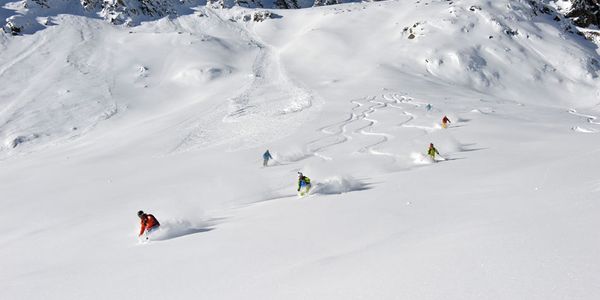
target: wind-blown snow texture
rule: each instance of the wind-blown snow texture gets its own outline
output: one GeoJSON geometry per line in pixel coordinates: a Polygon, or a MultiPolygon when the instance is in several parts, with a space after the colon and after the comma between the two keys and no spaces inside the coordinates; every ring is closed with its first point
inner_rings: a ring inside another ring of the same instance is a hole
{"type": "MultiPolygon", "coordinates": [[[[37,28],[16,36],[0,32],[0,242],[0,294],[3,299],[105,299],[109,298],[212,299],[591,299],[600,298],[599,274],[600,180],[597,173],[600,150],[600,59],[597,46],[580,36],[570,22],[540,2],[459,0],[356,3],[296,10],[272,10],[273,17],[257,23],[249,17],[262,10],[189,6],[190,13],[120,27],[85,13],[39,15],[37,28]],[[150,243],[139,243],[137,210],[153,213],[163,225],[150,243]],[[314,190],[301,199],[296,194],[296,172],[310,176],[314,190]],[[425,153],[432,142],[441,154],[434,162],[425,153]],[[262,168],[262,153],[268,148],[275,159],[262,168]],[[444,114],[452,121],[446,130],[439,125],[444,114]]],[[[5,2],[0,15],[10,17],[20,3],[5,2]]]]}

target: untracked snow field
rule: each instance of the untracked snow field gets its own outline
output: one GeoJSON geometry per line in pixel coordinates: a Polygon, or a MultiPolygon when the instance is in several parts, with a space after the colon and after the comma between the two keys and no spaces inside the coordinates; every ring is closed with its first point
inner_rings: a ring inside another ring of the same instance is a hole
{"type": "Polygon", "coordinates": [[[111,25],[100,19],[67,14],[52,15],[48,27],[16,37],[0,32],[0,299],[589,299],[600,299],[600,59],[598,47],[569,29],[568,22],[540,9],[538,1],[420,0],[346,4],[295,10],[272,10],[276,17],[262,22],[243,21],[255,9],[198,7],[193,14],[126,27],[111,25]],[[162,224],[149,243],[140,243],[138,209],[154,214],[162,224]],[[298,171],[311,178],[314,187],[308,196],[299,197],[296,192],[298,171]],[[430,142],[441,152],[434,163],[426,154],[430,142]],[[268,148],[274,157],[267,168],[262,166],[262,154],[268,148]],[[446,129],[440,125],[444,115],[452,121],[446,129]]]}

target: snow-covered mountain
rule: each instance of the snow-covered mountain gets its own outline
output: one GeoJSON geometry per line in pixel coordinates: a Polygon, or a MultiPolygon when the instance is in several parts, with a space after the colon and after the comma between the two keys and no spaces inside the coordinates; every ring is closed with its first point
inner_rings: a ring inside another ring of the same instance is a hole
{"type": "MultiPolygon", "coordinates": [[[[9,120],[0,135],[4,142],[4,153],[30,145],[34,147],[40,141],[50,141],[75,138],[105,120],[126,109],[141,96],[153,98],[163,93],[187,92],[182,98],[198,98],[192,87],[197,84],[209,86],[237,77],[236,82],[244,82],[239,71],[249,66],[233,64],[260,50],[269,58],[276,52],[259,40],[245,33],[239,38],[239,31],[246,32],[248,16],[258,12],[239,8],[225,11],[203,8],[195,14],[179,18],[162,20],[153,25],[122,29],[85,16],[57,15],[41,36],[5,37],[2,75],[4,80],[13,83],[2,90],[8,107],[3,112],[5,120],[9,120]],[[155,51],[147,51],[148,35],[153,32],[160,34],[183,34],[172,41],[176,47],[166,44],[155,51]],[[213,27],[237,28],[223,38],[210,34],[213,27]],[[38,80],[33,86],[26,79],[33,76],[55,79],[66,84],[57,89],[55,81],[38,80]],[[158,86],[146,83],[157,76],[173,78],[158,86]],[[202,55],[211,49],[220,49],[218,58],[202,55]],[[179,67],[164,66],[162,59],[172,60],[179,67]],[[20,118],[24,111],[34,112],[31,118],[20,118]],[[129,90],[131,85],[144,87],[134,92],[129,90]],[[76,48],[71,46],[73,38],[81,44],[76,48]],[[71,78],[77,78],[82,82],[73,86],[71,78]],[[214,24],[217,15],[224,22],[214,24]],[[66,104],[56,106],[57,99],[66,104]],[[132,56],[121,56],[122,51],[132,56]]],[[[503,9],[466,2],[448,6],[414,17],[394,20],[388,29],[379,29],[380,44],[387,49],[402,49],[397,51],[374,52],[357,40],[345,47],[335,47],[339,52],[354,56],[345,49],[363,50],[366,57],[380,57],[374,61],[354,62],[365,70],[381,68],[392,72],[391,79],[408,73],[413,77],[433,78],[437,83],[466,88],[485,93],[502,93],[503,97],[525,102],[541,98],[547,103],[569,102],[581,105],[595,103],[597,80],[600,67],[594,45],[582,38],[568,20],[556,18],[556,13],[540,3],[508,1],[503,9]]],[[[301,36],[290,40],[293,47],[287,51],[304,60],[313,42],[301,36]]],[[[282,104],[281,110],[302,109],[310,100],[303,100],[296,103],[282,104]]],[[[247,96],[241,93],[239,105],[232,105],[231,111],[245,110],[247,96]]],[[[335,44],[344,31],[340,28],[335,35],[321,44],[335,44]]],[[[329,50],[319,54],[326,57],[328,62],[341,59],[329,50]]],[[[310,76],[322,77],[331,71],[325,69],[310,76]]],[[[328,11],[343,12],[343,8],[334,7],[328,11]]],[[[293,33],[302,32],[303,24],[293,33]]],[[[332,17],[327,19],[335,22],[337,18],[332,17]]],[[[312,67],[318,69],[316,61],[312,67]]]]}
{"type": "MultiPolygon", "coordinates": [[[[236,6],[252,8],[294,9],[315,6],[333,5],[353,1],[329,0],[211,0],[206,1],[202,0],[80,0],[76,1],[70,0],[24,0],[11,2],[6,0],[8,7],[20,13],[8,17],[4,16],[7,22],[4,26],[5,30],[17,34],[35,29],[40,21],[35,19],[41,18],[43,25],[48,25],[47,17],[58,14],[81,14],[89,16],[98,16],[114,24],[136,25],[143,21],[154,20],[165,17],[173,17],[191,13],[190,8],[200,5],[208,5],[214,8],[230,8],[236,6]]],[[[600,26],[600,3],[596,0],[543,0],[541,6],[549,5],[558,9],[568,17],[573,19],[577,25],[583,27],[600,26]]],[[[544,12],[551,13],[547,7],[544,12]]]]}
{"type": "Polygon", "coordinates": [[[7,18],[6,29],[13,33],[23,33],[38,29],[41,20],[42,25],[49,25],[48,18],[54,16],[61,14],[65,14],[84,15],[90,17],[99,17],[104,19],[113,24],[123,24],[134,25],[144,21],[154,20],[165,17],[175,17],[179,15],[192,13],[191,7],[198,6],[200,1],[194,0],[76,0],[22,0],[7,4],[8,8],[13,10],[17,13],[7,18]]]}
{"type": "Polygon", "coordinates": [[[191,8],[200,5],[208,5],[215,8],[227,8],[238,6],[253,8],[265,8],[288,9],[316,6],[339,4],[339,0],[279,0],[275,1],[269,0],[152,0],[34,0],[9,1],[0,1],[17,13],[11,16],[2,16],[6,21],[5,30],[15,34],[28,33],[39,28],[40,19],[43,26],[49,24],[46,18],[60,14],[67,14],[84,15],[90,17],[100,17],[113,24],[124,24],[132,26],[144,21],[156,20],[165,17],[173,17],[193,13],[191,8]]]}
{"type": "MultiPolygon", "coordinates": [[[[600,50],[563,14],[568,7],[554,1],[506,0],[489,1],[461,0],[387,1],[280,10],[188,1],[53,1],[3,1],[0,15],[22,29],[19,35],[0,31],[0,258],[0,299],[123,299],[127,298],[180,299],[594,299],[599,298],[600,242],[594,237],[599,226],[598,135],[600,131],[600,50]],[[138,243],[138,209],[153,213],[162,224],[150,243],[138,243]],[[297,171],[313,179],[313,192],[303,199],[297,196],[297,171]],[[441,154],[433,161],[426,153],[431,142],[441,154]],[[274,157],[264,168],[262,155],[268,148],[274,157]],[[451,120],[449,129],[439,125],[445,115],[451,120]]],[[[286,5],[313,6],[313,1],[286,5]]],[[[248,6],[275,6],[246,2],[248,6]]]]}

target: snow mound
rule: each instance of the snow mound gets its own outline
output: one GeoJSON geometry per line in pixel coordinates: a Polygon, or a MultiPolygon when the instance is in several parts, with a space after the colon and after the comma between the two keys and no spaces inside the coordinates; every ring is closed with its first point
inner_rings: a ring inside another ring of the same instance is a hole
{"type": "Polygon", "coordinates": [[[177,82],[184,85],[194,85],[208,82],[214,80],[232,73],[232,68],[227,66],[208,66],[204,67],[192,67],[184,69],[174,75],[173,80],[177,82]]]}

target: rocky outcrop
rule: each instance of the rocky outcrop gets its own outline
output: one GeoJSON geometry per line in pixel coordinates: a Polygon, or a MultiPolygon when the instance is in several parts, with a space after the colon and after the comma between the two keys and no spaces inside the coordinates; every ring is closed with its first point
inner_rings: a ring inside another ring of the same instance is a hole
{"type": "Polygon", "coordinates": [[[338,0],[315,0],[313,6],[321,6],[332,5],[338,4],[342,3],[338,0]]]}
{"type": "Polygon", "coordinates": [[[197,1],[161,0],[82,0],[81,3],[84,8],[89,11],[93,11],[100,10],[100,15],[112,23],[117,24],[123,24],[136,23],[141,19],[152,19],[161,18],[167,16],[177,16],[178,10],[182,5],[190,4],[197,1]]]}
{"type": "Polygon", "coordinates": [[[67,14],[84,15],[92,17],[100,17],[114,24],[136,25],[143,21],[155,20],[165,17],[175,17],[179,15],[191,12],[190,7],[199,5],[205,2],[200,0],[21,0],[18,12],[6,19],[4,24],[0,23],[4,31],[16,35],[23,33],[31,33],[41,28],[39,22],[36,18],[67,14]]]}
{"type": "MultiPolygon", "coordinates": [[[[189,8],[205,4],[213,8],[226,8],[236,6],[255,8],[295,9],[304,7],[332,5],[355,0],[316,0],[312,1],[308,0],[21,0],[20,5],[23,9],[0,24],[6,32],[16,35],[35,31],[33,27],[40,28],[35,19],[39,17],[46,17],[61,14],[73,14],[86,15],[92,17],[100,17],[115,25],[136,25],[143,21],[155,20],[165,17],[174,17],[192,12],[189,8]]],[[[264,20],[264,16],[257,16],[256,19],[264,20]]]]}
{"type": "Polygon", "coordinates": [[[600,26],[600,0],[571,0],[572,4],[572,7],[570,11],[566,16],[574,20],[575,24],[581,27],[590,27],[591,25],[600,26]]]}

